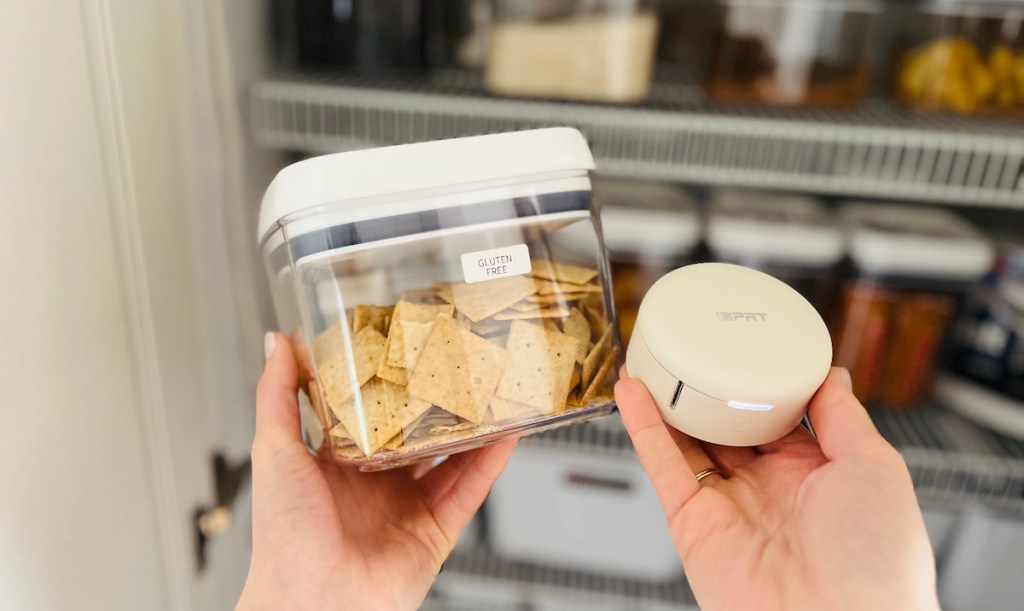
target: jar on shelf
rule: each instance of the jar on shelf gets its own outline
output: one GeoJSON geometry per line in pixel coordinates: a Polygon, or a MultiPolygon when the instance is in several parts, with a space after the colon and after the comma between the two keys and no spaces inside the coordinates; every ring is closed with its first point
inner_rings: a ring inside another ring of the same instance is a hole
{"type": "Polygon", "coordinates": [[[729,102],[762,103],[774,105],[843,108],[855,107],[863,101],[870,83],[872,50],[882,6],[879,0],[720,0],[724,7],[724,19],[713,54],[705,85],[706,94],[717,100],[729,102]]]}
{"type": "Polygon", "coordinates": [[[760,270],[784,281],[798,291],[825,316],[838,283],[838,266],[844,254],[843,238],[837,222],[818,200],[804,196],[757,191],[722,189],[712,193],[709,207],[706,238],[713,260],[737,264],[760,270]]]}
{"type": "Polygon", "coordinates": [[[336,460],[366,470],[383,469],[478,447],[511,435],[531,433],[611,413],[619,352],[607,264],[591,199],[592,158],[583,136],[572,128],[555,128],[390,147],[316,157],[288,166],[277,175],[264,196],[258,230],[281,328],[294,336],[300,373],[316,417],[306,423],[315,432],[322,432],[336,460]]]}
{"type": "Polygon", "coordinates": [[[571,0],[498,0],[485,72],[485,84],[488,89],[502,95],[610,102],[636,102],[646,98],[650,86],[658,28],[658,17],[645,0],[600,0],[584,3],[571,0]]]}
{"type": "Polygon", "coordinates": [[[946,334],[963,298],[989,272],[993,259],[993,248],[988,239],[967,222],[949,211],[924,207],[871,203],[845,204],[840,213],[855,274],[844,285],[833,324],[835,364],[850,370],[855,393],[862,402],[896,409],[920,406],[931,398],[935,371],[946,334]]]}
{"type": "Polygon", "coordinates": [[[1024,0],[934,0],[922,6],[918,16],[902,35],[903,41],[899,46],[895,87],[897,97],[910,107],[927,110],[948,111],[966,115],[977,114],[1019,113],[1024,110],[1024,0]]]}
{"type": "Polygon", "coordinates": [[[640,304],[648,289],[662,276],[672,270],[692,262],[701,237],[701,222],[697,204],[687,191],[674,185],[635,181],[605,180],[595,181],[594,193],[600,206],[603,234],[612,270],[614,298],[621,339],[624,344],[628,344],[640,304]]]}

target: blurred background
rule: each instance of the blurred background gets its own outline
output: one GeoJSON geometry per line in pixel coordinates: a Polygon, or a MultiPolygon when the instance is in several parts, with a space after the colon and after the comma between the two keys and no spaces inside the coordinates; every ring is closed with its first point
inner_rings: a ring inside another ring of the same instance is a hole
{"type": "MultiPolygon", "coordinates": [[[[8,246],[0,265],[0,385],[5,395],[0,432],[0,609],[221,609],[233,606],[248,568],[249,510],[247,464],[263,330],[276,327],[256,244],[256,216],[262,191],[279,168],[306,156],[375,146],[556,125],[577,126],[589,140],[598,164],[596,183],[624,341],[646,287],[668,270],[690,262],[716,260],[754,266],[790,282],[820,309],[834,336],[836,362],[851,369],[856,392],[910,468],[936,553],[941,598],[946,609],[1017,609],[1024,594],[1024,216],[1024,5],[1020,0],[247,0],[85,0],[0,4],[0,170],[8,246]]],[[[526,440],[438,578],[425,609],[683,609],[696,607],[652,493],[616,416],[526,440]]]]}

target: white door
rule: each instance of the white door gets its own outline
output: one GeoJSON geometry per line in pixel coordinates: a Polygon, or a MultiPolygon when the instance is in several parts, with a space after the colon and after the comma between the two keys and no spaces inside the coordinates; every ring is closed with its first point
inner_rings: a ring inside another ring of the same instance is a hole
{"type": "Polygon", "coordinates": [[[239,158],[231,143],[238,135],[237,116],[224,116],[225,67],[207,59],[219,52],[207,29],[223,26],[213,2],[162,0],[83,0],[76,2],[0,2],[0,210],[0,397],[0,609],[224,609],[232,606],[248,567],[248,527],[245,510],[232,530],[209,544],[206,570],[197,571],[193,512],[215,500],[210,458],[217,449],[236,461],[245,455],[251,435],[252,383],[258,373],[261,312],[245,295],[256,290],[241,231],[239,158]]]}

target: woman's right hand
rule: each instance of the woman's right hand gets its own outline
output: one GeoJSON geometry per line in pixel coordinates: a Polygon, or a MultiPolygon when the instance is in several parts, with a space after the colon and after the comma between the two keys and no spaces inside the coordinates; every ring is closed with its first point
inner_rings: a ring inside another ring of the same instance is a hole
{"type": "Polygon", "coordinates": [[[834,368],[810,404],[809,414],[817,439],[801,426],[777,442],[752,448],[728,447],[699,442],[665,425],[653,400],[640,380],[629,378],[624,370],[615,392],[622,418],[667,514],[670,530],[700,607],[705,610],[764,609],[938,609],[934,560],[907,467],[897,451],[879,435],[863,407],[851,393],[848,372],[834,368]],[[714,466],[725,476],[710,475],[698,482],[693,474],[714,466]]]}

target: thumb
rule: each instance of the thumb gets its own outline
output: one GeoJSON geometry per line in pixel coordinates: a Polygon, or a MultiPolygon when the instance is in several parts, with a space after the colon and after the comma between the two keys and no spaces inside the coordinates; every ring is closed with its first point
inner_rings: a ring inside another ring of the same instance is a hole
{"type": "Polygon", "coordinates": [[[828,459],[833,460],[844,455],[855,454],[884,442],[863,406],[852,393],[848,370],[834,366],[810,403],[808,414],[815,431],[823,453],[828,459]]]}
{"type": "Polygon", "coordinates": [[[285,438],[301,442],[300,424],[297,398],[298,388],[298,371],[291,344],[287,337],[279,333],[267,333],[264,343],[266,360],[265,369],[256,389],[256,438],[279,435],[285,438]]]}

